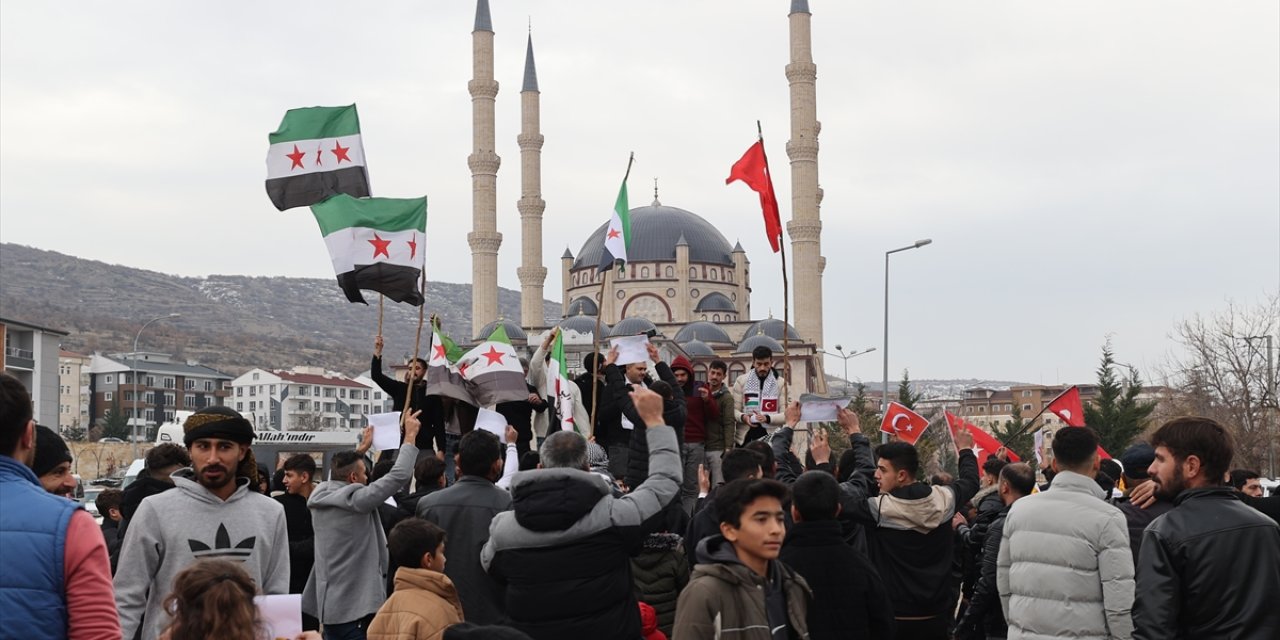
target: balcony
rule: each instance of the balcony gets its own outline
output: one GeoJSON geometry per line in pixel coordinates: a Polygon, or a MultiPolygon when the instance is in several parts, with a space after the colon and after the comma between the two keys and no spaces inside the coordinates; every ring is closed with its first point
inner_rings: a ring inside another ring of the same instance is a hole
{"type": "Polygon", "coordinates": [[[5,367],[29,370],[34,371],[35,365],[34,354],[31,350],[5,346],[5,367]]]}

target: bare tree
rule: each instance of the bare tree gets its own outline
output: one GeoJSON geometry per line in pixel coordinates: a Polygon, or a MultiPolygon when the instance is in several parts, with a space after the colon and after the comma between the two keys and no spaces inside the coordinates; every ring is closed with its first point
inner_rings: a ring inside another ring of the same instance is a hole
{"type": "Polygon", "coordinates": [[[1275,477],[1274,454],[1274,437],[1277,419],[1275,394],[1273,373],[1267,370],[1269,363],[1265,336],[1274,336],[1280,325],[1280,296],[1272,295],[1252,307],[1229,301],[1226,309],[1206,317],[1198,314],[1175,326],[1173,338],[1182,348],[1182,353],[1172,357],[1169,374],[1170,384],[1180,392],[1172,398],[1172,409],[1178,413],[1200,415],[1213,418],[1225,426],[1234,435],[1236,456],[1232,466],[1267,470],[1270,477],[1275,477]]]}

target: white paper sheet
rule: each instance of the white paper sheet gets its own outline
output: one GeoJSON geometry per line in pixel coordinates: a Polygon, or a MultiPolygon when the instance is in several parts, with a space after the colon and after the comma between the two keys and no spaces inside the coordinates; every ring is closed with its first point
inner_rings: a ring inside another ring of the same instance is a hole
{"type": "Polygon", "coordinates": [[[367,416],[368,422],[374,428],[373,445],[373,450],[380,451],[391,449],[398,449],[400,445],[400,412],[372,414],[367,416]]]}
{"type": "Polygon", "coordinates": [[[302,633],[301,602],[301,594],[280,594],[254,596],[254,601],[265,629],[273,640],[291,640],[302,633]]]}
{"type": "Polygon", "coordinates": [[[649,357],[647,346],[649,342],[648,336],[644,335],[627,336],[611,338],[611,346],[618,348],[618,358],[615,363],[620,366],[633,363],[647,361],[649,357]]]}
{"type": "Polygon", "coordinates": [[[829,422],[836,421],[839,409],[848,405],[850,399],[843,397],[827,397],[814,394],[802,394],[799,400],[801,407],[800,422],[829,422]]]}
{"type": "Polygon", "coordinates": [[[508,423],[505,417],[500,413],[482,408],[480,407],[476,421],[476,428],[484,430],[494,434],[498,437],[500,441],[505,441],[506,428],[508,423]]]}

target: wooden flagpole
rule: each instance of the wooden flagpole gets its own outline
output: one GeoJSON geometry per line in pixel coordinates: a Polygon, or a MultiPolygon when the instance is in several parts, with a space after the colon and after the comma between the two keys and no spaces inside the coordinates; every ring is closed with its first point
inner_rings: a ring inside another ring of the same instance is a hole
{"type": "MultiPolygon", "coordinates": [[[[600,367],[600,360],[603,356],[597,346],[600,340],[601,328],[601,321],[608,288],[609,273],[613,269],[606,269],[601,284],[601,292],[597,310],[595,328],[592,339],[593,352],[595,356],[594,367],[597,371],[600,367]]],[[[599,387],[596,383],[596,371],[590,371],[592,387],[592,403],[590,419],[590,426],[588,439],[593,440],[595,436],[594,431],[596,424],[598,403],[599,387]]],[[[634,162],[634,152],[631,151],[623,182],[625,186],[634,162]]],[[[603,239],[602,241],[601,251],[604,252],[603,239]]],[[[624,235],[624,248],[626,245],[626,239],[624,235]]]]}

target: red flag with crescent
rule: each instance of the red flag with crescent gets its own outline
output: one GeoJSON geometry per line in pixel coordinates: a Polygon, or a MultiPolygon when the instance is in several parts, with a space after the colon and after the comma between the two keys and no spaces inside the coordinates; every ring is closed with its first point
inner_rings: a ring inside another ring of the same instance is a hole
{"type": "Polygon", "coordinates": [[[881,431],[897,436],[902,440],[914,445],[929,425],[929,421],[905,406],[896,402],[890,402],[885,413],[881,427],[881,431]]]}
{"type": "Polygon", "coordinates": [[[1046,408],[1064,421],[1068,426],[1081,427],[1085,426],[1083,410],[1078,388],[1073,385],[1054,399],[1046,408]]]}
{"type": "MultiPolygon", "coordinates": [[[[974,451],[980,468],[990,455],[994,455],[1001,447],[1000,441],[984,430],[947,411],[945,416],[953,437],[962,429],[968,430],[974,440],[974,451]]],[[[1020,457],[1012,451],[1005,451],[1012,462],[1020,462],[1020,457]]]]}

